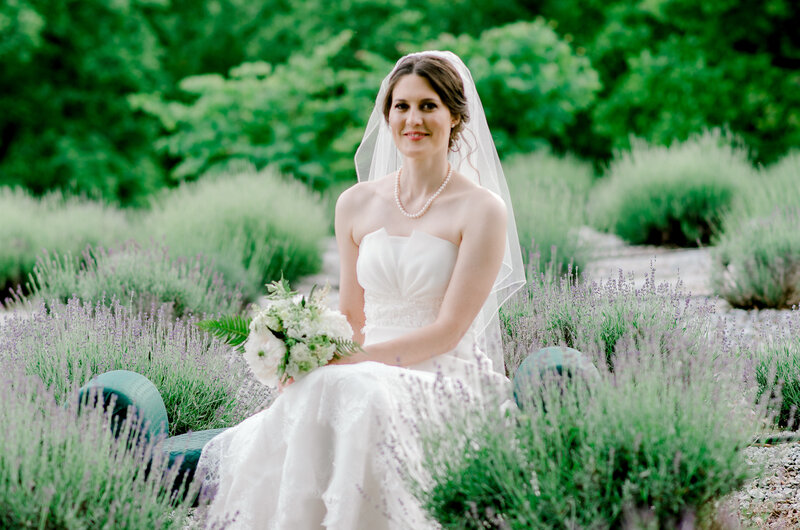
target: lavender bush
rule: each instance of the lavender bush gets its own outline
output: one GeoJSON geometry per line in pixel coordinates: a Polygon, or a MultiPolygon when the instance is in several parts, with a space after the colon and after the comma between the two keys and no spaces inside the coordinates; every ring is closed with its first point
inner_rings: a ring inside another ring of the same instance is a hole
{"type": "Polygon", "coordinates": [[[769,411],[759,396],[748,349],[728,336],[724,321],[717,323],[710,304],[692,302],[677,288],[655,284],[653,270],[640,288],[624,276],[599,283],[580,283],[570,274],[559,279],[545,275],[533,282],[505,315],[509,366],[514,370],[526,354],[544,346],[562,344],[582,350],[600,370],[599,380],[551,376],[535,382],[540,392],[509,416],[464,411],[445,422],[424,424],[423,475],[410,481],[431,516],[446,528],[565,528],[648,528],[707,527],[715,518],[715,502],[740,487],[751,472],[741,452],[768,422],[769,411]]]}
{"type": "Polygon", "coordinates": [[[268,396],[263,387],[252,378],[242,357],[195,327],[193,319],[173,321],[164,308],[145,314],[137,313],[114,300],[109,304],[85,302],[73,297],[65,304],[55,303],[47,310],[41,305],[28,317],[16,316],[8,318],[0,331],[0,362],[22,367],[27,374],[38,376],[59,403],[64,403],[93,376],[112,370],[123,369],[140,373],[152,381],[164,399],[170,424],[170,435],[176,435],[191,431],[231,426],[262,408],[268,396]]]}
{"type": "Polygon", "coordinates": [[[774,166],[767,168],[759,180],[751,184],[743,196],[725,217],[722,234],[717,238],[712,254],[712,266],[711,283],[715,293],[727,300],[733,307],[752,308],[787,308],[800,303],[800,152],[787,156],[774,166]]]}
{"type": "Polygon", "coordinates": [[[766,417],[763,409],[753,409],[754,391],[742,385],[742,362],[710,352],[702,356],[691,352],[675,337],[669,345],[671,355],[665,356],[660,341],[635,344],[629,339],[618,347],[614,373],[602,369],[602,380],[590,385],[550,378],[543,381],[542,400],[535,400],[509,418],[493,413],[477,416],[473,413],[455,414],[448,423],[424,424],[424,475],[411,483],[429,514],[445,528],[471,529],[488,528],[528,529],[579,528],[668,528],[708,526],[715,516],[714,502],[742,485],[750,472],[742,453],[766,417]]]}
{"type": "Polygon", "coordinates": [[[201,258],[172,258],[166,248],[142,247],[132,241],[111,250],[100,247],[89,247],[82,252],[82,259],[76,260],[72,256],[46,253],[39,258],[32,274],[30,288],[31,293],[45,301],[56,299],[64,303],[74,296],[89,302],[119,300],[137,312],[167,305],[168,311],[176,317],[182,317],[189,314],[235,314],[242,308],[241,294],[224,285],[221,277],[201,258]]]}
{"type": "Polygon", "coordinates": [[[238,285],[247,300],[251,300],[262,293],[264,284],[279,279],[282,275],[289,281],[316,271],[321,263],[321,241],[327,234],[328,221],[321,200],[300,183],[286,179],[270,168],[261,172],[247,171],[209,176],[198,182],[182,186],[157,200],[144,220],[142,239],[163,242],[175,256],[194,256],[200,254],[210,259],[229,285],[238,285]]]}
{"type": "Polygon", "coordinates": [[[775,412],[774,419],[779,427],[795,430],[800,427],[800,309],[795,309],[774,327],[762,331],[763,335],[756,350],[756,377],[759,395],[778,398],[775,403],[775,412]]]}
{"type": "Polygon", "coordinates": [[[0,289],[12,287],[24,281],[33,268],[43,249],[61,253],[69,252],[78,253],[88,244],[110,244],[128,237],[130,230],[127,218],[120,210],[95,202],[73,198],[66,199],[56,192],[41,198],[35,198],[23,191],[2,187],[0,191],[0,289]]]}
{"type": "Polygon", "coordinates": [[[749,163],[747,151],[733,145],[732,140],[718,131],[710,131],[682,142],[676,142],[668,147],[649,145],[641,141],[633,141],[631,152],[620,152],[612,162],[606,177],[596,186],[590,206],[593,224],[600,229],[614,232],[631,243],[668,244],[691,246],[708,243],[719,228],[722,216],[734,202],[745,184],[755,176],[755,171],[749,163]]]}
{"type": "Polygon", "coordinates": [[[593,180],[593,173],[591,165],[571,157],[561,158],[542,150],[528,155],[513,157],[503,162],[512,199],[518,234],[525,258],[532,254],[540,255],[538,263],[546,265],[552,262],[560,272],[566,272],[570,265],[581,271],[586,262],[586,252],[578,242],[578,229],[586,223],[586,207],[588,192],[593,180]]]}
{"type": "Polygon", "coordinates": [[[151,444],[127,444],[137,426],[127,422],[122,424],[120,442],[114,439],[110,426],[111,418],[100,409],[84,408],[79,416],[75,407],[59,407],[52,392],[36,377],[26,377],[18,366],[5,357],[0,360],[0,423],[4,428],[0,440],[0,528],[183,528],[190,506],[180,498],[174,498],[165,486],[175,480],[178,468],[167,470],[167,463],[160,452],[154,452],[151,444]]]}

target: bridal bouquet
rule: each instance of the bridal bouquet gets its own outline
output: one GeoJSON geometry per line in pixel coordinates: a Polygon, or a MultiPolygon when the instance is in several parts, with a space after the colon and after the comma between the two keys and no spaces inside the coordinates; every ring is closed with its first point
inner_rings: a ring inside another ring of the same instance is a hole
{"type": "Polygon", "coordinates": [[[200,322],[199,326],[221,338],[230,344],[238,347],[257,379],[264,384],[270,386],[296,378],[332,361],[351,354],[360,349],[359,345],[352,340],[353,331],[345,316],[325,305],[327,290],[317,291],[315,287],[307,298],[289,289],[288,283],[284,279],[267,285],[269,303],[251,319],[240,317],[231,317],[200,322]]]}

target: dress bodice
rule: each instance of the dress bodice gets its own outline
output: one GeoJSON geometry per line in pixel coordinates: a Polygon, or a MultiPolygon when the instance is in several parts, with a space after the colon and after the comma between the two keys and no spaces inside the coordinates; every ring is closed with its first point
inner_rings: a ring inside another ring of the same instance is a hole
{"type": "Polygon", "coordinates": [[[414,231],[410,236],[391,236],[382,228],[364,236],[360,245],[357,263],[357,279],[364,290],[366,323],[364,332],[368,337],[373,330],[386,328],[407,329],[420,327],[435,321],[454,268],[459,247],[449,241],[421,231],[414,231]]]}

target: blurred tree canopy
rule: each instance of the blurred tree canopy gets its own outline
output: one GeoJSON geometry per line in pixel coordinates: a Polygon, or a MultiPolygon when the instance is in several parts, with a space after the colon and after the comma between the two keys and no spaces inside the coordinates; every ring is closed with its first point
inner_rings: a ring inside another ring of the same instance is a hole
{"type": "Polygon", "coordinates": [[[319,189],[352,176],[352,154],[380,81],[400,54],[428,46],[452,47],[472,68],[501,152],[528,151],[542,143],[602,163],[618,148],[627,148],[632,135],[663,144],[709,127],[726,126],[746,141],[756,161],[769,162],[800,143],[800,6],[795,0],[512,0],[498,4],[474,0],[434,0],[414,4],[401,0],[122,0],[4,0],[0,8],[0,185],[22,185],[39,194],[53,188],[125,204],[142,204],[156,188],[198,176],[242,157],[259,164],[275,163],[319,189]]]}
{"type": "Polygon", "coordinates": [[[616,148],[628,148],[631,135],[667,145],[673,139],[683,140],[706,127],[727,126],[746,141],[758,162],[771,162],[791,148],[800,145],[800,5],[796,0],[640,0],[543,0],[530,2],[546,16],[558,22],[559,33],[572,36],[575,44],[586,51],[605,86],[591,115],[592,135],[616,148]]]}
{"type": "MultiPolygon", "coordinates": [[[[319,189],[354,178],[353,158],[382,78],[391,70],[393,63],[378,55],[363,51],[350,54],[353,33],[347,30],[309,53],[294,53],[287,62],[273,67],[268,63],[245,63],[231,70],[229,78],[214,74],[186,78],[180,88],[196,97],[191,103],[164,100],[159,94],[132,97],[134,106],[159,117],[168,134],[156,146],[180,162],[172,171],[176,179],[192,179],[242,157],[260,166],[272,163],[319,189]],[[352,64],[335,69],[331,64],[352,64]]],[[[526,152],[563,135],[578,109],[587,108],[600,88],[598,77],[586,58],[579,57],[541,20],[532,23],[520,22],[485,31],[478,36],[443,37],[421,48],[451,49],[460,55],[471,69],[501,153],[526,152]]]]}
{"type": "Polygon", "coordinates": [[[113,201],[134,202],[162,185],[162,171],[151,147],[158,130],[152,120],[132,112],[125,98],[126,94],[157,89],[167,81],[161,63],[163,49],[143,15],[147,2],[90,0],[5,0],[0,9],[0,184],[23,185],[39,194],[53,188],[113,201]]]}
{"type": "Polygon", "coordinates": [[[353,34],[346,31],[314,49],[310,55],[295,52],[286,63],[275,65],[263,62],[244,63],[232,69],[228,78],[216,74],[188,77],[181,82],[180,88],[196,98],[190,103],[163,100],[159,94],[139,95],[131,98],[133,105],[158,117],[168,134],[156,142],[156,147],[180,162],[171,171],[176,180],[194,179],[205,173],[220,170],[239,159],[250,161],[260,167],[274,163],[284,172],[292,174],[318,189],[324,189],[334,182],[354,178],[353,155],[360,139],[381,79],[393,65],[378,56],[362,53],[359,68],[332,68],[344,53],[352,63],[352,57],[344,51],[353,34]]]}

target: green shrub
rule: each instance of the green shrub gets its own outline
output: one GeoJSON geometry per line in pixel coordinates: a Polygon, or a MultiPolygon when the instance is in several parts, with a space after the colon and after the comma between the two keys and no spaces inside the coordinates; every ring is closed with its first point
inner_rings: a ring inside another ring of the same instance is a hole
{"type": "Polygon", "coordinates": [[[717,239],[712,254],[711,284],[716,294],[724,298],[734,307],[753,308],[785,308],[800,303],[800,208],[800,154],[794,154],[786,157],[777,164],[766,169],[760,179],[752,181],[741,198],[725,216],[723,224],[723,231],[717,239]]]}
{"type": "Polygon", "coordinates": [[[601,87],[597,74],[586,57],[577,52],[542,19],[531,22],[518,22],[486,30],[477,37],[466,35],[455,37],[446,34],[424,45],[421,49],[446,49],[458,54],[470,69],[485,109],[499,153],[504,156],[516,152],[526,153],[541,147],[547,140],[559,145],[564,145],[567,127],[575,122],[575,114],[591,105],[601,87]]]}
{"type": "Polygon", "coordinates": [[[178,318],[190,314],[235,314],[241,309],[242,304],[240,294],[225,287],[218,273],[214,272],[206,261],[199,258],[172,258],[165,248],[141,247],[132,241],[115,249],[107,250],[102,247],[87,248],[79,261],[70,255],[46,254],[39,259],[32,275],[31,293],[45,301],[56,299],[64,303],[74,296],[84,301],[111,303],[112,299],[120,300],[138,312],[169,305],[169,313],[178,318]]]}
{"type": "Polygon", "coordinates": [[[142,374],[154,383],[165,402],[172,435],[193,431],[230,426],[259,410],[265,398],[265,388],[252,378],[243,358],[195,327],[193,319],[173,321],[163,309],[152,314],[137,314],[113,300],[110,308],[101,303],[83,302],[73,297],[66,305],[54,303],[48,311],[40,305],[29,317],[9,317],[0,330],[0,363],[17,365],[28,374],[38,376],[60,404],[68,401],[74,393],[94,376],[113,370],[124,369],[142,374]]]}
{"type": "Polygon", "coordinates": [[[328,233],[329,221],[325,216],[326,210],[319,198],[300,183],[287,180],[271,169],[257,173],[244,171],[237,174],[220,175],[187,185],[163,195],[143,221],[144,229],[143,240],[152,238],[165,244],[172,256],[190,256],[201,255],[211,260],[215,269],[221,273],[227,285],[238,285],[247,300],[252,300],[263,292],[264,284],[278,279],[283,275],[289,282],[316,271],[321,263],[321,241],[328,233]]]}
{"type": "Polygon", "coordinates": [[[88,244],[100,244],[109,245],[126,238],[129,233],[129,227],[125,215],[119,210],[94,202],[73,198],[65,199],[59,192],[37,199],[23,191],[0,187],[0,289],[7,288],[23,283],[32,270],[43,249],[57,253],[79,253],[88,244]]]}
{"type": "Polygon", "coordinates": [[[167,463],[160,452],[154,452],[151,444],[128,444],[130,429],[135,426],[124,421],[118,442],[113,438],[110,416],[97,409],[83,408],[80,415],[76,415],[76,406],[67,408],[56,405],[53,394],[35,378],[26,378],[3,359],[0,363],[2,374],[0,378],[0,422],[3,426],[3,435],[0,439],[0,497],[3,509],[0,513],[0,528],[58,528],[62,529],[111,528],[143,529],[148,528],[184,528],[190,506],[180,499],[172,498],[169,488],[162,487],[176,478],[177,468],[166,472],[167,463]],[[144,474],[149,464],[150,474],[144,474]]]}
{"type": "Polygon", "coordinates": [[[738,229],[722,234],[714,248],[711,281],[714,292],[722,297],[735,307],[746,308],[788,308],[800,303],[800,208],[778,210],[774,214],[740,223],[738,229]]]}
{"type": "Polygon", "coordinates": [[[770,330],[769,334],[762,337],[756,353],[756,377],[759,395],[777,398],[777,408],[774,418],[777,425],[782,428],[796,430],[800,425],[800,310],[795,309],[784,321],[778,329],[770,330]]]}
{"type": "Polygon", "coordinates": [[[670,244],[684,246],[707,244],[718,229],[723,213],[731,206],[744,185],[756,173],[748,161],[746,151],[730,144],[729,139],[715,130],[682,142],[675,142],[668,147],[647,144],[636,140],[630,152],[621,152],[610,165],[607,177],[596,186],[591,206],[593,221],[598,228],[612,231],[633,244],[670,244]]]}
{"type": "Polygon", "coordinates": [[[527,155],[519,155],[506,160],[503,164],[512,200],[518,236],[523,250],[523,259],[527,260],[531,254],[539,254],[539,264],[546,265],[552,262],[555,269],[561,273],[566,272],[571,265],[581,272],[586,262],[586,255],[578,240],[578,229],[586,223],[585,213],[588,191],[593,179],[593,172],[590,164],[579,161],[572,157],[557,157],[544,150],[527,155]]]}
{"type": "MultiPolygon", "coordinates": [[[[429,514],[445,528],[462,529],[503,528],[517,529],[622,528],[674,528],[693,523],[706,527],[714,517],[714,502],[741,487],[750,472],[742,451],[752,439],[766,415],[763,409],[752,410],[754,391],[741,386],[743,364],[710,349],[698,355],[683,347],[679,337],[671,338],[668,347],[672,355],[664,356],[659,343],[635,346],[631,341],[617,351],[614,374],[601,369],[601,380],[591,386],[557,378],[542,380],[542,396],[508,419],[494,411],[480,416],[468,410],[443,422],[423,424],[422,477],[410,481],[429,514]]],[[[464,409],[460,401],[453,409],[464,409]]]]}

